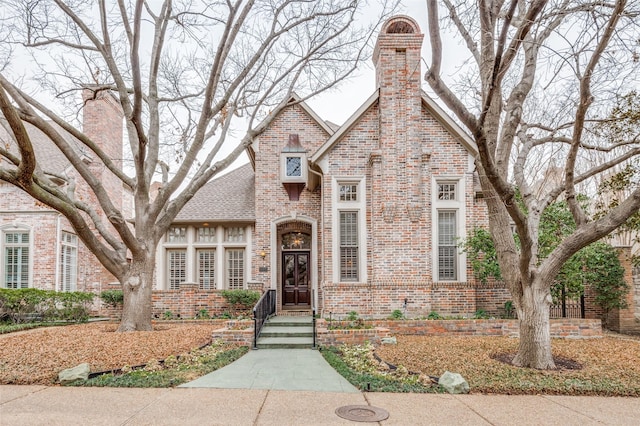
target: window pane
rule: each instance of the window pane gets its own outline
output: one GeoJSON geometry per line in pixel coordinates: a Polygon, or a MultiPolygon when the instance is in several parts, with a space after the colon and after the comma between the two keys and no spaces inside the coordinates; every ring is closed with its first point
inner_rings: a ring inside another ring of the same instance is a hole
{"type": "Polygon", "coordinates": [[[67,232],[63,232],[61,240],[62,240],[60,267],[61,291],[75,291],[77,288],[77,236],[67,232]]]}
{"type": "Polygon", "coordinates": [[[6,232],[4,238],[5,242],[4,257],[4,282],[6,287],[15,289],[24,288],[28,288],[29,278],[30,255],[29,240],[29,232],[6,232]]]}
{"type": "Polygon", "coordinates": [[[456,200],[456,183],[438,183],[438,200],[456,200]]]}
{"type": "Polygon", "coordinates": [[[340,197],[340,201],[357,201],[357,192],[358,184],[341,184],[339,190],[340,197]]]}
{"type": "Polygon", "coordinates": [[[198,266],[199,288],[208,290],[215,289],[215,250],[197,250],[198,266]]]}
{"type": "Polygon", "coordinates": [[[307,250],[311,248],[311,237],[310,235],[298,232],[292,232],[282,236],[282,249],[303,249],[307,250]]]}
{"type": "Polygon", "coordinates": [[[216,240],[216,236],[215,227],[211,228],[212,227],[200,227],[202,228],[197,228],[197,242],[215,242],[216,240]]]}
{"type": "Polygon", "coordinates": [[[244,288],[244,249],[226,249],[227,267],[227,289],[240,289],[244,288]]]}
{"type": "Polygon", "coordinates": [[[170,227],[167,233],[166,241],[170,243],[184,243],[187,241],[186,232],[186,227],[170,227]]]}
{"type": "Polygon", "coordinates": [[[438,211],[438,276],[439,280],[457,280],[457,261],[456,242],[457,238],[456,233],[456,211],[438,211]]]}
{"type": "Polygon", "coordinates": [[[341,280],[348,281],[357,281],[358,279],[358,212],[344,211],[340,211],[340,274],[341,280]]]}
{"type": "Polygon", "coordinates": [[[180,284],[186,280],[186,250],[167,250],[168,281],[170,291],[178,289],[180,284]]]}
{"type": "Polygon", "coordinates": [[[228,227],[230,228],[225,228],[225,241],[228,242],[243,242],[245,241],[245,237],[244,232],[245,231],[244,227],[228,227]]]}

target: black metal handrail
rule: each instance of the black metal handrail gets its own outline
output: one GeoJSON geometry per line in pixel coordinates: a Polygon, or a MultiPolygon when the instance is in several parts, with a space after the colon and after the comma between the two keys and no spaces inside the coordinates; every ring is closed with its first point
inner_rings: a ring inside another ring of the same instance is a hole
{"type": "Polygon", "coordinates": [[[268,319],[270,315],[274,314],[276,310],[276,293],[275,289],[269,289],[264,293],[256,304],[253,309],[254,329],[253,349],[257,349],[257,341],[264,323],[268,319]]]}
{"type": "Polygon", "coordinates": [[[315,307],[312,311],[312,316],[313,334],[313,344],[312,348],[315,349],[316,349],[316,314],[315,307]]]}

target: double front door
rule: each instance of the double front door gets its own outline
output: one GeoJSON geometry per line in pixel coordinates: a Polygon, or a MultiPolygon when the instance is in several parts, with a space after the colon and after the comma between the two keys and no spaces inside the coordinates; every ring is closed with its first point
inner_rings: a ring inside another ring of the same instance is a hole
{"type": "Polygon", "coordinates": [[[310,251],[291,251],[282,253],[282,275],[283,297],[283,307],[308,308],[311,303],[311,297],[310,272],[311,268],[310,261],[310,251]]]}

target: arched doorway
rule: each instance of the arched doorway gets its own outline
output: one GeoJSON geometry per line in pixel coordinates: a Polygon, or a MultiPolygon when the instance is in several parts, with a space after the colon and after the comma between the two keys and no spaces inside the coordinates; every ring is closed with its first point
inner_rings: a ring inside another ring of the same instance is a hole
{"type": "Polygon", "coordinates": [[[282,310],[306,310],[311,308],[312,300],[312,257],[311,253],[312,241],[311,226],[305,222],[294,221],[278,225],[278,242],[280,253],[280,262],[279,267],[280,273],[279,281],[281,296],[282,310]]]}

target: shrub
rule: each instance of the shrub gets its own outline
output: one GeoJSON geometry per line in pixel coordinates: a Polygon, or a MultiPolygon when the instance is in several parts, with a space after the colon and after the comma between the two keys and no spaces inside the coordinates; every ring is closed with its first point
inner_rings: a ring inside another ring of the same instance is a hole
{"type": "Polygon", "coordinates": [[[475,312],[473,316],[473,319],[489,319],[490,317],[490,315],[485,311],[481,309],[475,312]]]}
{"type": "Polygon", "coordinates": [[[238,289],[236,290],[223,290],[221,293],[225,299],[232,307],[236,312],[241,311],[246,311],[251,310],[260,298],[261,294],[260,292],[251,290],[238,289]]]}
{"type": "Polygon", "coordinates": [[[60,292],[28,288],[30,289],[0,289],[0,309],[15,323],[20,323],[47,320],[52,321],[65,321],[84,322],[89,318],[89,305],[94,298],[94,294],[81,292],[60,292]]]}
{"type": "Polygon", "coordinates": [[[210,319],[211,317],[207,309],[200,309],[196,314],[195,318],[198,319],[210,319]]]}
{"type": "Polygon", "coordinates": [[[432,320],[440,320],[444,319],[441,315],[434,311],[433,311],[431,312],[430,312],[427,318],[427,319],[432,320]]]}
{"type": "Polygon", "coordinates": [[[349,311],[347,315],[347,320],[352,321],[356,321],[358,318],[358,313],[355,311],[349,311]]]}
{"type": "Polygon", "coordinates": [[[398,309],[395,309],[391,314],[389,318],[393,320],[401,320],[405,318],[405,317],[402,311],[398,309]]]}
{"type": "Polygon", "coordinates": [[[103,303],[113,308],[117,308],[123,304],[124,297],[122,290],[105,290],[100,293],[100,297],[103,303]]]}

